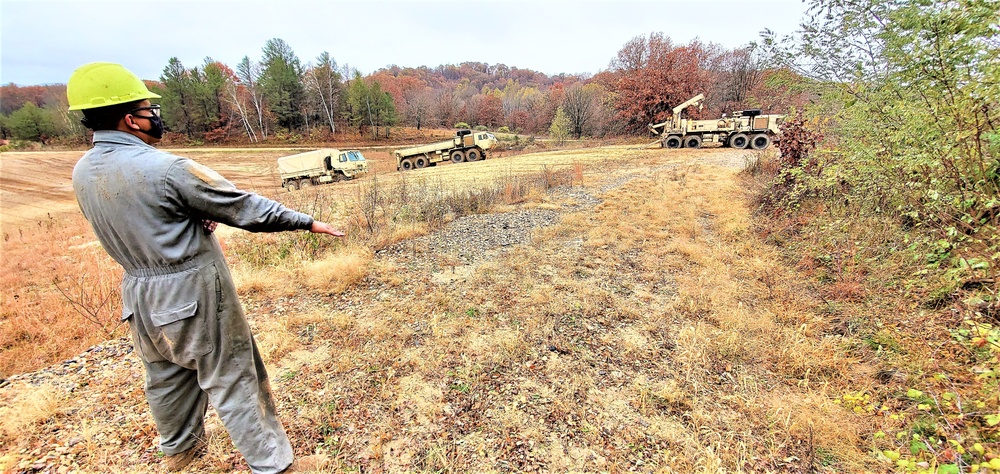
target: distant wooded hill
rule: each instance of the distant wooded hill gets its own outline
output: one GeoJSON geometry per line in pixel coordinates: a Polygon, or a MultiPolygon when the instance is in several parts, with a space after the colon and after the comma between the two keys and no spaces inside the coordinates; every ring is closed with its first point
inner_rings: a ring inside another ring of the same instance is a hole
{"type": "MultiPolygon", "coordinates": [[[[376,139],[388,136],[392,127],[470,127],[531,135],[548,133],[552,127],[566,128],[558,132],[573,137],[644,134],[646,124],[666,120],[672,107],[701,92],[707,96],[703,109],[690,111],[693,117],[707,117],[742,108],[764,108],[778,113],[803,99],[788,91],[798,77],[786,70],[767,69],[752,45],[731,50],[697,41],[677,45],[659,32],[631,39],[609,62],[609,68],[594,75],[549,75],[528,69],[474,62],[426,67],[386,67],[366,76],[348,66],[340,66],[328,52],[304,64],[282,39],[268,40],[258,61],[245,57],[233,67],[207,57],[201,66],[189,67],[172,57],[157,80],[147,82],[150,88],[161,95],[166,123],[173,137],[205,142],[272,142],[334,139],[338,133],[358,133],[376,139]],[[560,112],[566,120],[552,121],[560,112]]],[[[86,137],[77,113],[66,111],[65,84],[21,87],[11,84],[2,87],[0,133],[7,139],[42,142],[68,137],[86,137]]]]}

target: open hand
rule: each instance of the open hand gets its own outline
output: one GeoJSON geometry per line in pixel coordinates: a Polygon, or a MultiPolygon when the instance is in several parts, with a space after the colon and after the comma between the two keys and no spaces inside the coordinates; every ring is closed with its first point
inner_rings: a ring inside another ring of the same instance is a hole
{"type": "Polygon", "coordinates": [[[326,223],[318,221],[313,221],[310,232],[315,233],[323,233],[331,235],[337,237],[341,237],[345,236],[345,233],[336,229],[330,225],[326,223]]]}

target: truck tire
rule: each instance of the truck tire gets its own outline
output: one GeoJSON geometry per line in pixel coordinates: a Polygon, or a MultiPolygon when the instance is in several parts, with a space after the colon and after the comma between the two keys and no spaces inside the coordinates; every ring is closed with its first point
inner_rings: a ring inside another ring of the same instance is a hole
{"type": "Polygon", "coordinates": [[[476,149],[472,149],[467,151],[467,160],[470,162],[474,162],[479,160],[482,156],[480,151],[476,149]]]}
{"type": "Polygon", "coordinates": [[[403,160],[400,163],[400,169],[404,171],[406,171],[414,169],[414,163],[412,159],[408,158],[403,160]]]}
{"type": "Polygon", "coordinates": [[[746,134],[742,133],[738,133],[731,136],[728,141],[731,147],[737,149],[742,149],[746,148],[749,143],[749,139],[746,134]]]}
{"type": "Polygon", "coordinates": [[[301,189],[312,187],[314,183],[312,181],[310,178],[308,178],[300,180],[299,187],[301,189]]]}
{"type": "Polygon", "coordinates": [[[429,164],[429,160],[425,157],[424,156],[420,156],[415,158],[414,159],[414,167],[418,169],[426,168],[429,164]]]}
{"type": "Polygon", "coordinates": [[[334,173],[333,180],[335,182],[339,182],[347,179],[345,174],[340,173],[334,173]]]}
{"type": "Polygon", "coordinates": [[[451,161],[454,163],[459,163],[464,162],[466,158],[465,154],[461,151],[459,150],[455,150],[451,155],[451,161]]]}
{"type": "Polygon", "coordinates": [[[702,138],[697,135],[692,135],[684,139],[684,146],[687,148],[694,148],[696,149],[701,147],[702,143],[702,138]]]}
{"type": "Polygon", "coordinates": [[[765,149],[770,145],[771,141],[770,137],[766,134],[761,133],[755,135],[751,138],[750,143],[751,147],[755,150],[761,150],[765,149]]]}
{"type": "Polygon", "coordinates": [[[674,149],[680,148],[683,143],[680,136],[673,135],[669,136],[662,142],[663,148],[674,149]]]}
{"type": "Polygon", "coordinates": [[[293,192],[299,189],[298,181],[296,180],[288,180],[285,185],[289,192],[293,192]]]}

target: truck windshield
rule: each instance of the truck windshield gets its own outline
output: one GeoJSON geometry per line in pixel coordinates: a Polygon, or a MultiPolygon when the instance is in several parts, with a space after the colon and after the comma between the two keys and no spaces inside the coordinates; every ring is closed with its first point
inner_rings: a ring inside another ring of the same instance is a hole
{"type": "Polygon", "coordinates": [[[349,161],[365,161],[365,159],[361,153],[357,151],[352,151],[348,152],[349,161]]]}

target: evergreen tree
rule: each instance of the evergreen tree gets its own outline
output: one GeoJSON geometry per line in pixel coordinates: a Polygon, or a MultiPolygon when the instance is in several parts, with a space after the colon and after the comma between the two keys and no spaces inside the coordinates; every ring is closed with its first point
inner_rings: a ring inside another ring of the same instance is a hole
{"type": "Polygon", "coordinates": [[[223,66],[207,57],[198,77],[199,80],[196,95],[200,111],[198,115],[200,131],[207,133],[214,130],[226,128],[228,124],[228,115],[225,111],[224,104],[225,91],[228,80],[223,66]]]}
{"type": "Polygon", "coordinates": [[[265,98],[278,126],[291,131],[302,125],[304,121],[302,113],[305,97],[305,90],[303,86],[303,71],[299,60],[287,43],[280,39],[275,38],[268,41],[263,49],[263,70],[260,79],[260,85],[265,98]]]}
{"type": "Polygon", "coordinates": [[[31,102],[26,102],[21,108],[11,114],[5,121],[5,128],[10,131],[12,137],[16,139],[35,141],[44,141],[56,135],[58,131],[54,119],[50,113],[31,102]]]}
{"type": "Polygon", "coordinates": [[[379,127],[386,127],[385,137],[389,136],[389,127],[397,122],[398,116],[392,96],[388,93],[383,91],[381,85],[375,80],[369,85],[357,71],[355,77],[351,82],[348,89],[347,110],[348,118],[352,125],[358,126],[359,133],[364,134],[364,127],[369,127],[373,134],[373,138],[378,138],[379,132],[379,127]]]}
{"type": "Polygon", "coordinates": [[[166,126],[170,131],[186,134],[191,137],[196,129],[192,115],[194,92],[194,83],[189,72],[177,57],[171,57],[160,78],[164,89],[156,91],[161,95],[160,103],[163,109],[163,119],[166,126]]]}

